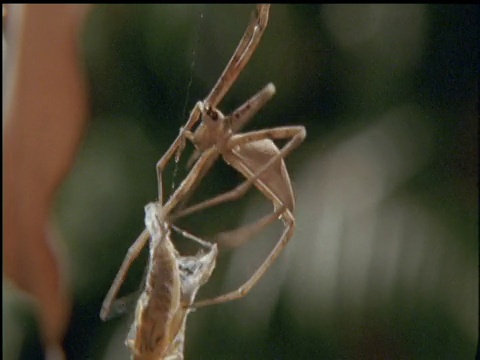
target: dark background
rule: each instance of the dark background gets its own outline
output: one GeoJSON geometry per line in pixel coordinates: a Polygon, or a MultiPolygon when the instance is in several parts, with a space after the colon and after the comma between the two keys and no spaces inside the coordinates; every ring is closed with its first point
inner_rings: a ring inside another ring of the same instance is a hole
{"type": "MultiPolygon", "coordinates": [[[[273,5],[267,30],[253,58],[219,107],[228,114],[267,83],[273,81],[278,91],[247,129],[297,124],[307,127],[307,140],[287,160],[297,200],[297,231],[282,256],[245,299],[196,311],[188,318],[185,356],[192,359],[473,359],[478,337],[478,13],[476,5],[273,5]]],[[[75,303],[71,323],[64,345],[70,359],[128,359],[128,349],[123,345],[133,313],[103,324],[98,317],[101,303],[130,244],[143,228],[144,205],[156,198],[155,164],[174,139],[196,101],[206,96],[228,61],[246,27],[252,5],[117,5],[96,7],[87,22],[82,43],[90,84],[93,113],[85,141],[75,166],[58,197],[56,217],[63,234],[75,303]]],[[[198,295],[203,298],[233,289],[251,275],[278,238],[282,226],[278,224],[238,250],[222,252],[211,281],[198,295]]],[[[194,215],[178,224],[205,238],[255,219],[272,208],[254,189],[242,200],[194,215]]],[[[31,315],[8,288],[3,300],[4,358],[40,359],[39,332],[31,315]]],[[[220,161],[201,185],[193,201],[230,189],[242,178],[220,161]]],[[[178,184],[185,175],[189,149],[176,170],[173,164],[165,174],[166,189],[178,184]]],[[[127,293],[139,288],[146,260],[146,253],[132,270],[122,292],[127,293]]],[[[187,253],[194,250],[179,239],[178,248],[187,253]]]]}

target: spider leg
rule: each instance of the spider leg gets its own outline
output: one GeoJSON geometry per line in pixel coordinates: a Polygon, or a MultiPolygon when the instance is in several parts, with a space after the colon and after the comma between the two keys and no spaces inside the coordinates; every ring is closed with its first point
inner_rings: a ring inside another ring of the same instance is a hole
{"type": "Polygon", "coordinates": [[[165,214],[170,214],[175,207],[197,186],[199,182],[206,173],[203,169],[213,164],[212,159],[216,159],[218,155],[218,151],[215,147],[211,147],[211,148],[202,153],[200,157],[195,163],[188,175],[177,188],[164,205],[163,208],[165,214]]]}
{"type": "MultiPolygon", "coordinates": [[[[213,88],[204,100],[203,103],[213,107],[217,106],[231,87],[251,57],[262,37],[268,22],[270,4],[259,4],[253,13],[250,22],[235,51],[213,88]]],[[[200,152],[197,148],[187,163],[187,167],[190,167],[193,163],[200,155],[200,152]]],[[[205,125],[200,124],[199,129],[205,125]]],[[[248,118],[245,122],[249,120],[248,118]]]]}
{"type": "Polygon", "coordinates": [[[158,198],[161,203],[163,203],[163,187],[162,174],[167,164],[175,153],[178,158],[185,147],[185,132],[190,131],[195,124],[200,119],[202,103],[198,101],[195,106],[191,112],[188,120],[184,127],[181,128],[179,134],[170,147],[156,164],[157,177],[158,185],[158,198]]]}
{"type": "Polygon", "coordinates": [[[234,53],[217,82],[209,94],[204,101],[215,108],[231,87],[251,57],[263,35],[268,22],[270,4],[259,4],[254,11],[250,22],[234,53]]]}
{"type": "Polygon", "coordinates": [[[286,139],[290,138],[289,142],[287,143],[281,151],[286,148],[291,150],[287,152],[289,152],[299,145],[305,139],[306,135],[306,131],[304,126],[286,126],[282,127],[274,127],[276,128],[258,130],[236,135],[231,138],[228,144],[230,149],[252,142],[266,139],[277,140],[286,139]]]}
{"type": "Polygon", "coordinates": [[[199,301],[192,304],[190,308],[195,308],[237,300],[247,295],[250,291],[263,276],[268,269],[275,261],[293,235],[295,228],[295,220],[289,209],[286,209],[282,215],[286,223],[285,229],[276,245],[264,261],[251,277],[243,284],[235,290],[213,298],[199,301]]]}
{"type": "Polygon", "coordinates": [[[244,244],[254,236],[275,220],[285,211],[286,207],[282,206],[270,214],[264,216],[256,221],[252,223],[247,224],[239,228],[233,230],[222,232],[215,236],[214,240],[219,246],[227,248],[234,248],[240,246],[244,244]]]}
{"type": "Polygon", "coordinates": [[[253,96],[228,116],[231,122],[231,129],[233,133],[236,133],[242,129],[265,104],[268,101],[272,98],[275,93],[275,87],[273,83],[269,83],[262,89],[258,93],[253,96]]]}

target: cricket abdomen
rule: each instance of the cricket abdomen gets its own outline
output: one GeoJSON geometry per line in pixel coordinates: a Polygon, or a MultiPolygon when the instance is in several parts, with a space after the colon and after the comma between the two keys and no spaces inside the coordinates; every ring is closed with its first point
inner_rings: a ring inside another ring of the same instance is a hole
{"type": "Polygon", "coordinates": [[[152,246],[148,272],[145,288],[137,304],[135,320],[134,326],[136,327],[133,338],[128,340],[127,344],[132,350],[135,355],[135,359],[142,359],[142,360],[162,358],[176,334],[177,330],[172,328],[172,323],[174,316],[180,305],[180,277],[175,257],[176,252],[168,236],[163,237],[157,245],[152,241],[152,246]]]}

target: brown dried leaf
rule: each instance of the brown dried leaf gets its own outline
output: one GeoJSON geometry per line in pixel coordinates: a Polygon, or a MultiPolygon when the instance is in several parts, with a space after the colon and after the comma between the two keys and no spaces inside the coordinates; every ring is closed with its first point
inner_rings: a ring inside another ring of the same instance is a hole
{"type": "Polygon", "coordinates": [[[41,329],[49,351],[58,352],[68,323],[71,305],[65,281],[65,275],[58,252],[58,237],[50,223],[52,204],[56,190],[71,167],[86,124],[88,106],[85,79],[79,62],[78,45],[79,31],[88,6],[84,5],[9,5],[8,12],[6,76],[4,100],[4,274],[21,289],[32,295],[37,301],[41,329]]]}

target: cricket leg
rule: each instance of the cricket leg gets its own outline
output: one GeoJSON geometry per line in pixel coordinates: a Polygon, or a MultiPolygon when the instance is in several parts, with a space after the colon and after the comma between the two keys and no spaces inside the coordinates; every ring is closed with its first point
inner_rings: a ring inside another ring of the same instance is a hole
{"type": "Polygon", "coordinates": [[[122,284],[130,267],[133,262],[138,256],[145,245],[148,241],[150,235],[145,229],[131,246],[128,250],[124,260],[109,290],[103,302],[100,314],[100,318],[104,321],[108,318],[111,311],[112,304],[115,299],[122,284]]]}
{"type": "Polygon", "coordinates": [[[172,224],[170,224],[171,228],[186,238],[198,243],[199,244],[204,247],[210,249],[213,247],[213,244],[207,241],[205,241],[198,237],[190,233],[185,230],[181,229],[176,226],[172,224]]]}

